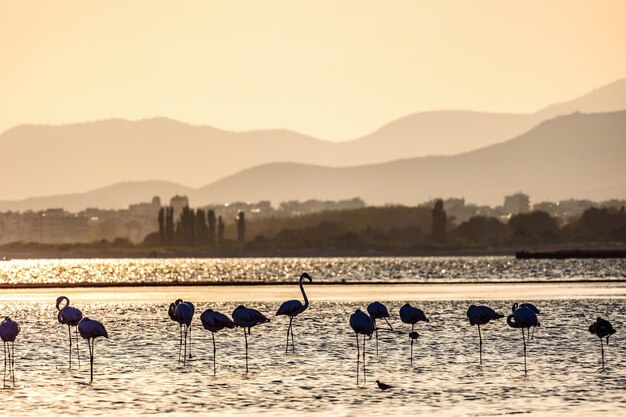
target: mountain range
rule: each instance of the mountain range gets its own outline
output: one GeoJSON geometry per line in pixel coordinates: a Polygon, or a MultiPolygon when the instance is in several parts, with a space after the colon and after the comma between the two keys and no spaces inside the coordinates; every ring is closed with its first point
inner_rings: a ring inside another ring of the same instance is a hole
{"type": "Polygon", "coordinates": [[[73,212],[88,207],[121,208],[138,201],[148,201],[154,194],[167,198],[176,193],[189,195],[193,205],[222,202],[270,200],[276,203],[289,199],[362,197],[368,204],[402,203],[413,204],[438,196],[463,196],[476,203],[499,204],[505,194],[520,190],[530,193],[534,199],[623,197],[626,193],[625,146],[625,112],[613,111],[626,109],[626,82],[624,78],[572,101],[553,105],[533,114],[505,114],[462,111],[439,111],[418,113],[399,119],[362,138],[341,142],[327,142],[286,130],[230,132],[204,126],[193,126],[163,118],[148,119],[134,122],[116,119],[61,126],[23,125],[0,134],[0,179],[0,210],[40,209],[61,206],[73,212]],[[25,199],[21,196],[46,196],[25,199]]]}

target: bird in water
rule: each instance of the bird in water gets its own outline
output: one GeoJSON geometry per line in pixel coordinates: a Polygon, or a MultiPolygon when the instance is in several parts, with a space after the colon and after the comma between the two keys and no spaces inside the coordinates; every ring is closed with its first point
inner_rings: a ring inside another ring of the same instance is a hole
{"type": "Polygon", "coordinates": [[[174,303],[170,304],[168,312],[170,319],[178,323],[180,332],[179,349],[179,363],[181,359],[181,351],[184,345],[184,351],[182,355],[183,363],[185,363],[187,358],[187,339],[189,339],[189,359],[192,359],[191,348],[191,325],[195,309],[193,304],[190,302],[186,302],[178,298],[174,303]]]}
{"type": "Polygon", "coordinates": [[[77,327],[79,332],[80,336],[87,341],[89,349],[90,355],[90,382],[93,382],[93,370],[94,358],[95,340],[99,337],[104,337],[108,339],[108,334],[103,324],[95,320],[92,320],[85,316],[79,323],[77,327]]]}
{"type": "Polygon", "coordinates": [[[244,331],[245,346],[246,374],[249,370],[248,363],[248,346],[247,335],[251,335],[251,328],[257,325],[265,323],[270,321],[267,317],[257,310],[240,305],[233,311],[232,316],[234,324],[238,327],[242,327],[244,331]]]}
{"type": "Polygon", "coordinates": [[[78,338],[78,330],[77,328],[78,324],[83,317],[82,312],[77,308],[70,306],[70,301],[68,297],[64,296],[59,296],[56,301],[56,307],[58,311],[57,316],[58,322],[63,325],[67,325],[68,329],[69,343],[69,370],[72,366],[72,338],[71,327],[75,327],[75,334],[77,358],[80,369],[80,358],[78,338]],[[60,306],[64,301],[65,303],[63,307],[60,306]]]}
{"type": "Polygon", "coordinates": [[[609,341],[609,337],[617,332],[616,331],[610,322],[602,318],[598,317],[595,323],[589,326],[589,332],[596,335],[599,337],[601,344],[601,351],[602,369],[605,366],[604,361],[604,354],[603,341],[602,339],[606,338],[606,343],[608,347],[609,341]]]}
{"type": "Polygon", "coordinates": [[[310,282],[312,282],[312,278],[307,273],[303,273],[299,279],[299,285],[304,301],[304,305],[298,300],[290,300],[283,303],[279,308],[276,314],[276,316],[284,315],[289,317],[289,325],[287,331],[287,339],[285,353],[288,353],[289,341],[290,334],[291,334],[292,352],[295,352],[295,346],[292,323],[294,318],[309,308],[309,301],[304,290],[303,284],[303,280],[306,279],[310,282]]]}
{"type": "Polygon", "coordinates": [[[374,321],[375,328],[376,348],[376,356],[378,357],[378,329],[376,320],[381,318],[385,321],[388,326],[390,331],[394,331],[392,327],[387,319],[390,315],[386,306],[380,302],[376,301],[371,303],[367,306],[367,310],[369,315],[374,321]]]}
{"type": "Polygon", "coordinates": [[[482,345],[483,345],[480,326],[488,324],[492,320],[502,319],[505,316],[499,313],[498,313],[489,307],[485,306],[481,306],[471,305],[467,311],[467,315],[469,322],[471,326],[477,325],[478,329],[479,339],[479,363],[482,364],[482,345]]]}
{"type": "MultiPolygon", "coordinates": [[[[521,307],[513,309],[513,313],[507,317],[507,324],[511,327],[516,328],[520,328],[522,332],[523,342],[524,361],[525,371],[525,375],[527,375],[527,358],[526,339],[524,329],[528,329],[531,327],[541,326],[540,325],[535,312],[531,307],[521,307]]],[[[513,305],[515,308],[516,304],[513,305]]]]}
{"type": "Polygon", "coordinates": [[[363,335],[363,381],[366,382],[366,368],[365,345],[365,336],[371,337],[375,329],[375,325],[374,321],[370,316],[359,309],[357,309],[350,317],[349,323],[356,335],[357,345],[357,386],[359,382],[359,366],[360,358],[359,335],[363,335]]]}
{"type": "Polygon", "coordinates": [[[202,324],[205,329],[211,332],[213,345],[213,353],[214,371],[214,375],[216,375],[216,356],[215,333],[225,328],[233,329],[235,325],[233,321],[222,313],[215,311],[211,309],[208,309],[201,314],[200,319],[202,324]]]}
{"type": "Polygon", "coordinates": [[[377,380],[375,381],[377,385],[380,390],[385,391],[390,389],[394,387],[390,385],[389,385],[379,381],[380,380],[377,380]]]}
{"type": "Polygon", "coordinates": [[[407,303],[401,307],[399,312],[401,320],[404,323],[412,325],[409,335],[410,340],[411,344],[410,355],[410,361],[412,366],[413,360],[413,346],[414,342],[418,339],[419,335],[414,329],[415,324],[421,321],[429,322],[429,319],[425,315],[423,311],[407,303]]]}
{"type": "MultiPolygon", "coordinates": [[[[540,315],[540,311],[534,304],[530,303],[523,303],[518,305],[518,303],[514,303],[512,306],[512,310],[513,312],[518,308],[527,307],[525,308],[530,308],[536,315],[540,315]]],[[[533,339],[534,337],[535,326],[533,326],[532,332],[531,334],[530,329],[527,329],[527,335],[529,340],[533,339]]]]}
{"type": "Polygon", "coordinates": [[[9,379],[12,379],[12,386],[15,387],[14,357],[14,343],[21,330],[19,324],[8,317],[6,317],[0,324],[0,337],[4,344],[4,373],[3,386],[6,387],[7,371],[7,363],[8,365],[8,369],[9,379]]]}

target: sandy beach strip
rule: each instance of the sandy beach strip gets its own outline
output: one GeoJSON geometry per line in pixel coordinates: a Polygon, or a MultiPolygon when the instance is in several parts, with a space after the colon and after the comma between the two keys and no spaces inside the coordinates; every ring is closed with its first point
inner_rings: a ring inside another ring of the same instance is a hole
{"type": "MultiPolygon", "coordinates": [[[[489,300],[513,300],[568,299],[597,298],[626,299],[626,282],[604,282],[547,283],[523,283],[419,284],[367,284],[353,285],[337,284],[333,285],[313,284],[306,287],[309,298],[316,301],[361,302],[376,300],[386,301],[489,300]]],[[[71,298],[73,303],[99,302],[140,303],[148,302],[155,303],[170,302],[176,298],[199,302],[251,302],[256,301],[273,302],[302,297],[296,284],[292,285],[223,285],[191,286],[99,287],[61,288],[57,287],[0,289],[0,302],[34,302],[53,299],[60,295],[65,295],[71,298]]]]}

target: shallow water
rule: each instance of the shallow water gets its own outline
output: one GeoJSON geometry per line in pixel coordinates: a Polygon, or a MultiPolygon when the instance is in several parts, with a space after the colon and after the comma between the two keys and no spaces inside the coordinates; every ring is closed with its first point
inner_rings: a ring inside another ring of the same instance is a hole
{"type": "MultiPolygon", "coordinates": [[[[209,306],[229,314],[238,303],[204,303],[199,297],[195,299],[196,315],[192,330],[194,358],[185,366],[177,364],[178,326],[167,318],[167,304],[146,298],[145,302],[104,302],[76,303],[90,318],[103,320],[112,338],[96,342],[95,382],[87,385],[89,374],[86,344],[81,341],[82,369],[67,371],[67,329],[57,323],[53,297],[32,302],[0,302],[1,312],[20,322],[23,329],[16,345],[16,388],[1,390],[3,415],[71,414],[102,415],[114,412],[147,415],[167,413],[188,414],[206,413],[287,415],[317,413],[337,415],[388,415],[429,413],[439,415],[501,415],[521,413],[535,415],[617,415],[626,411],[626,349],[622,338],[626,308],[625,299],[537,300],[542,325],[528,345],[528,376],[524,377],[521,332],[508,327],[503,319],[483,327],[484,365],[478,366],[477,328],[469,326],[464,315],[469,301],[422,301],[418,303],[432,321],[418,325],[420,336],[415,352],[414,367],[409,364],[408,326],[402,324],[396,314],[402,302],[388,302],[396,332],[380,332],[379,355],[376,359],[374,338],[366,344],[367,384],[356,385],[356,340],[348,324],[349,314],[366,303],[316,301],[295,323],[296,354],[284,354],[287,319],[273,317],[271,322],[252,329],[250,344],[250,373],[246,375],[242,329],[217,333],[217,376],[213,376],[211,338],[199,323],[199,313],[209,306]],[[586,330],[598,314],[611,320],[619,331],[605,349],[607,368],[599,371],[600,341],[586,330]],[[384,393],[373,384],[377,378],[395,387],[384,393]]],[[[246,303],[272,317],[280,303],[274,302],[246,303]]],[[[487,303],[505,314],[510,309],[510,300],[491,301],[487,303]]]]}
{"type": "Polygon", "coordinates": [[[302,271],[306,271],[318,282],[460,282],[537,280],[541,281],[591,279],[626,279],[626,259],[518,260],[512,257],[399,257],[395,258],[244,258],[216,259],[69,259],[47,260],[16,260],[0,262],[0,283],[23,283],[38,284],[95,282],[93,283],[110,283],[133,282],[138,283],[161,282],[176,282],[181,283],[199,281],[224,282],[273,282],[293,280],[302,271]]]}

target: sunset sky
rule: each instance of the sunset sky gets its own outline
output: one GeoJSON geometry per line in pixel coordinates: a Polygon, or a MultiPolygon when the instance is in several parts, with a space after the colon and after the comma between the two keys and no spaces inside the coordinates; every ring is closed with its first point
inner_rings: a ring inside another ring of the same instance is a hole
{"type": "Polygon", "coordinates": [[[0,2],[0,132],[21,123],[67,123],[115,117],[134,119],[165,116],[196,124],[206,124],[225,129],[288,128],[329,140],[351,139],[367,133],[396,118],[417,111],[441,109],[464,109],[529,113],[554,102],[567,100],[626,76],[626,1],[363,1],[196,1],[102,1],[0,2]]]}

